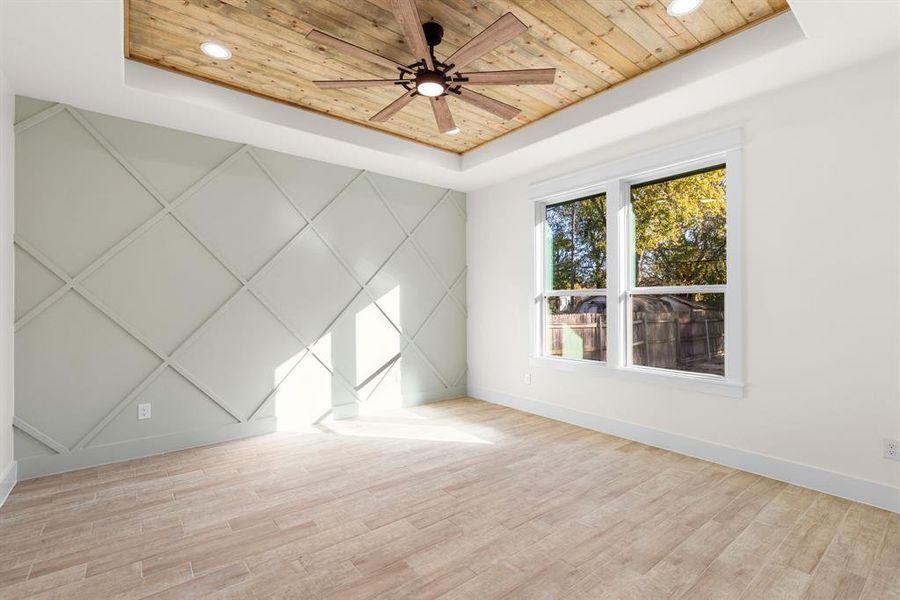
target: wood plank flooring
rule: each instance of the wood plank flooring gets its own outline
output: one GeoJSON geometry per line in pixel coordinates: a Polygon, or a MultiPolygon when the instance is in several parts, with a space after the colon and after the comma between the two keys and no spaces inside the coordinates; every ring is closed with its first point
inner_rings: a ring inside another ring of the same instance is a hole
{"type": "Polygon", "coordinates": [[[693,598],[727,599],[838,598],[900,599],[900,516],[754,475],[467,398],[322,425],[312,432],[285,432],[19,483],[0,512],[0,598],[326,598],[537,598],[622,599],[693,598]]]}

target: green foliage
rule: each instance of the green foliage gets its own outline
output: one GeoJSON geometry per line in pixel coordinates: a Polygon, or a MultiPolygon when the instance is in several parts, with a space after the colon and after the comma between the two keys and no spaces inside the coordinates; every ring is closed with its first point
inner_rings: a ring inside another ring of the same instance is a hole
{"type": "Polygon", "coordinates": [[[607,258],[606,235],[606,198],[604,193],[587,199],[548,206],[546,210],[546,219],[549,235],[549,254],[553,289],[589,289],[606,287],[606,264],[607,258]]]}
{"type": "Polygon", "coordinates": [[[634,217],[635,269],[637,286],[724,284],[726,280],[726,229],[725,168],[717,169],[632,188],[632,208],[634,217]]]}
{"type": "MultiPolygon", "coordinates": [[[[725,168],[718,168],[672,179],[633,187],[631,193],[635,249],[634,266],[638,286],[725,284],[726,278],[726,191],[725,168]]],[[[548,230],[548,252],[553,289],[585,289],[606,287],[607,246],[606,241],[606,195],[602,194],[590,198],[548,206],[546,210],[546,222],[548,230]]]]}

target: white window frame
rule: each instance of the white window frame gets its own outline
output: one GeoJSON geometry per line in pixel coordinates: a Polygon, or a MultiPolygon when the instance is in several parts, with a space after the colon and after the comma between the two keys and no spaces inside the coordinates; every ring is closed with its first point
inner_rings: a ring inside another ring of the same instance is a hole
{"type": "Polygon", "coordinates": [[[743,188],[741,130],[733,129],[638,156],[595,167],[532,185],[529,194],[535,213],[534,260],[534,295],[531,307],[532,350],[530,365],[659,383],[667,386],[734,397],[743,396],[742,229],[741,221],[743,188]],[[721,164],[726,164],[726,224],[727,230],[726,285],[635,288],[630,259],[633,242],[630,238],[630,186],[649,181],[669,177],[721,164]],[[593,292],[607,297],[607,360],[603,362],[544,355],[544,301],[546,296],[560,295],[561,291],[547,289],[545,210],[548,205],[589,197],[601,193],[606,193],[607,217],[607,289],[601,290],[562,291],[570,296],[593,292]],[[693,293],[718,292],[725,294],[725,376],[694,373],[630,364],[631,338],[628,313],[631,296],[646,293],[693,293]]]}

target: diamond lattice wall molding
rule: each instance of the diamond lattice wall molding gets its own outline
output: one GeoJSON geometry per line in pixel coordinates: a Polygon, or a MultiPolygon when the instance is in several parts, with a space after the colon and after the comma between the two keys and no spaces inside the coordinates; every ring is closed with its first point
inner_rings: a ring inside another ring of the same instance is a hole
{"type": "Polygon", "coordinates": [[[24,477],[288,426],[305,426],[334,414],[349,415],[362,403],[401,404],[461,395],[465,376],[465,196],[456,192],[29,99],[17,103],[17,163],[16,454],[24,477]],[[153,403],[153,419],[138,422],[135,413],[138,402],[153,403]]]}
{"type": "Polygon", "coordinates": [[[58,110],[38,126],[24,130],[16,137],[16,236],[33,244],[71,276],[77,274],[102,253],[154,214],[159,208],[153,197],[78,121],[69,111],[58,110]]]}
{"type": "Polygon", "coordinates": [[[179,363],[200,381],[237,409],[240,415],[247,417],[261,404],[278,383],[276,379],[278,371],[287,372],[300,357],[304,348],[258,300],[248,293],[241,293],[206,330],[180,354],[179,363]]]}
{"type": "Polygon", "coordinates": [[[398,329],[414,335],[438,304],[446,291],[411,241],[407,241],[387,262],[374,278],[370,286],[379,306],[398,329]]]}
{"type": "Polygon", "coordinates": [[[192,185],[237,151],[241,145],[211,138],[198,136],[183,132],[86,111],[78,111],[112,147],[116,148],[141,175],[168,201],[175,200],[192,185]]]}
{"type": "Polygon", "coordinates": [[[307,228],[259,277],[258,288],[262,296],[288,321],[304,340],[311,341],[318,339],[359,291],[360,287],[312,228],[307,228]]]}
{"type": "Polygon", "coordinates": [[[251,277],[286,243],[301,229],[305,221],[271,181],[252,157],[247,153],[230,164],[185,201],[180,211],[209,247],[216,251],[245,278],[251,277]]]}
{"type": "Polygon", "coordinates": [[[219,306],[223,303],[240,287],[240,283],[194,238],[170,215],[153,226],[149,231],[113,257],[84,280],[84,286],[103,302],[165,351],[172,352],[219,306]]]}
{"type": "Polygon", "coordinates": [[[35,427],[64,447],[72,448],[86,432],[116,405],[140,380],[148,375],[161,361],[78,294],[70,291],[21,330],[15,336],[16,417],[35,427]],[[54,339],[54,344],[46,344],[47,339],[54,339]]]}
{"type": "Polygon", "coordinates": [[[41,302],[48,298],[55,292],[63,287],[64,283],[61,279],[26,252],[17,247],[15,251],[15,318],[19,319],[33,309],[41,302]]]}
{"type": "Polygon", "coordinates": [[[316,217],[338,194],[360,175],[360,171],[336,165],[314,161],[298,161],[296,157],[268,150],[255,148],[254,154],[271,175],[281,186],[283,190],[300,210],[311,219],[316,217]]]}
{"type": "Polygon", "coordinates": [[[369,174],[370,180],[377,189],[396,215],[401,225],[407,230],[411,230],[417,227],[425,216],[429,213],[446,194],[447,190],[431,186],[427,186],[406,180],[378,174],[369,174]]]}
{"type": "Polygon", "coordinates": [[[450,286],[456,282],[465,268],[465,218],[454,202],[450,200],[442,203],[427,216],[414,235],[415,242],[422,248],[427,258],[432,264],[446,285],[450,286]]]}
{"type": "Polygon", "coordinates": [[[353,272],[362,281],[368,281],[398,247],[404,239],[404,232],[378,197],[374,189],[366,177],[358,177],[324,210],[316,221],[316,227],[326,241],[334,248],[338,248],[353,272]]]}
{"type": "Polygon", "coordinates": [[[450,385],[456,385],[459,379],[464,375],[465,367],[465,318],[454,299],[448,295],[443,300],[417,335],[415,339],[425,358],[435,365],[444,382],[450,385]]]}

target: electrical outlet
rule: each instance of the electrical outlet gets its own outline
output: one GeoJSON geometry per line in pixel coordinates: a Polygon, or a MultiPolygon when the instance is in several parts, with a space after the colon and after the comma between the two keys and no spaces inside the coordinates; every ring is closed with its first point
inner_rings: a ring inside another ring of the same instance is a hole
{"type": "Polygon", "coordinates": [[[524,382],[526,385],[530,385],[531,383],[531,374],[526,372],[524,375],[524,382]]]}
{"type": "Polygon", "coordinates": [[[148,419],[152,418],[151,417],[151,403],[142,403],[138,405],[138,420],[148,419]]]}
{"type": "Polygon", "coordinates": [[[883,441],[883,457],[889,459],[896,460],[900,460],[900,441],[892,439],[884,438],[883,441]]]}

